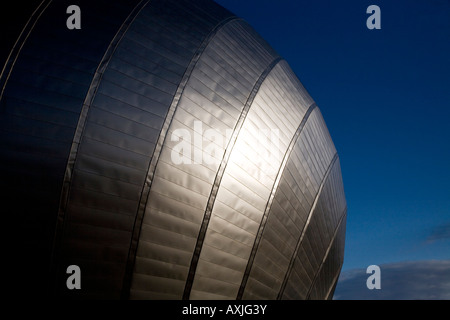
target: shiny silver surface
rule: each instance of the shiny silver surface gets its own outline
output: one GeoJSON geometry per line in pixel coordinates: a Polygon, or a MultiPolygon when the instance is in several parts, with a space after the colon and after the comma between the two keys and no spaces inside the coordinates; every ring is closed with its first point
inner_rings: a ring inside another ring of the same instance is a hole
{"type": "Polygon", "coordinates": [[[345,238],[346,204],[338,156],[319,109],[288,65],[246,22],[211,1],[115,1],[105,16],[101,2],[83,7],[83,29],[78,33],[52,27],[60,20],[55,13],[71,3],[64,1],[43,1],[24,30],[28,36],[19,38],[1,77],[1,173],[10,203],[28,199],[12,221],[25,227],[19,242],[32,258],[43,260],[42,272],[50,294],[64,297],[129,299],[331,299],[342,266],[345,238]],[[83,290],[71,291],[65,287],[66,267],[77,264],[83,272],[83,290]],[[189,133],[190,160],[178,162],[180,141],[185,139],[189,133]]]}

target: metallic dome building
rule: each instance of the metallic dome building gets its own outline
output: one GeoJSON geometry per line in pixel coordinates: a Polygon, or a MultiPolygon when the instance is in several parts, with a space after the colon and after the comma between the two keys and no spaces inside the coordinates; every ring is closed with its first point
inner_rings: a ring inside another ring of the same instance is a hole
{"type": "Polygon", "coordinates": [[[148,299],[331,299],[343,261],[346,218],[346,204],[338,156],[319,109],[288,65],[247,23],[212,1],[153,0],[149,1],[81,1],[81,30],[71,30],[66,27],[67,7],[73,2],[43,0],[33,13],[13,47],[0,77],[1,171],[4,206],[13,208],[7,222],[15,231],[9,272],[19,292],[47,291],[50,295],[69,298],[148,299]],[[81,290],[68,290],[66,268],[76,264],[81,270],[81,290]],[[33,286],[28,286],[30,265],[37,277],[33,286]]]}

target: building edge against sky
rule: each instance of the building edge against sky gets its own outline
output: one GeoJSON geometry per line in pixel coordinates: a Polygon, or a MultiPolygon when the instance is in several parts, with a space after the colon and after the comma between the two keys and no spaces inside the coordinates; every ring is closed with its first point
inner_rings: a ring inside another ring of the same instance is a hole
{"type": "Polygon", "coordinates": [[[15,290],[22,291],[28,280],[17,276],[28,272],[28,261],[40,261],[33,271],[42,276],[31,290],[68,298],[193,299],[331,299],[343,264],[346,217],[346,204],[338,156],[319,109],[285,61],[244,21],[212,1],[200,1],[126,1],[82,3],[82,29],[69,30],[66,25],[68,1],[42,1],[29,20],[12,51],[0,77],[1,165],[2,184],[7,207],[17,208],[7,218],[9,224],[21,229],[12,246],[10,274],[15,275],[15,290]],[[81,267],[82,290],[68,290],[66,268],[71,265],[81,267]],[[193,156],[179,161],[180,150],[193,156]]]}

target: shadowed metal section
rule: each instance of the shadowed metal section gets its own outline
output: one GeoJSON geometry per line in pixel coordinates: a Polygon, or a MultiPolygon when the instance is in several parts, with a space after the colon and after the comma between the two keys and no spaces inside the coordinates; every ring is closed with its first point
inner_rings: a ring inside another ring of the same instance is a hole
{"type": "MultiPolygon", "coordinates": [[[[96,95],[104,74],[115,52],[117,47],[131,24],[142,9],[150,0],[141,0],[131,12],[125,20],[110,43],[110,44],[98,66],[94,75],[83,105],[75,132],[68,160],[62,187],[60,204],[56,224],[53,257],[59,254],[61,238],[63,234],[65,215],[67,208],[70,189],[72,181],[74,168],[77,157],[79,147],[86,124],[87,115],[96,95]]],[[[56,265],[55,267],[56,271],[58,268],[56,265]]]]}
{"type": "Polygon", "coordinates": [[[129,298],[129,293],[134,263],[136,256],[136,252],[144,214],[157,164],[159,160],[164,142],[167,137],[167,133],[173,118],[173,116],[178,105],[182,94],[194,68],[206,47],[220,28],[231,21],[241,19],[235,16],[231,16],[216,25],[206,37],[192,58],[177,89],[167,114],[156,145],[152,157],[143,188],[133,229],[133,235],[130,246],[128,257],[127,269],[125,275],[123,294],[123,298],[129,298]]]}
{"type": "Polygon", "coordinates": [[[279,169],[276,180],[275,181],[268,201],[264,213],[263,217],[256,236],[255,240],[247,265],[241,285],[238,292],[237,298],[238,300],[242,299],[245,288],[253,263],[265,226],[267,221],[267,217],[270,211],[272,203],[274,199],[276,191],[286,165],[303,128],[305,125],[311,113],[317,106],[315,103],[310,106],[305,114],[303,119],[294,135],[284,156],[282,164],[279,169]]]}
{"type": "Polygon", "coordinates": [[[43,0],[36,9],[31,16],[22,31],[20,35],[10,53],[7,59],[2,71],[0,75],[0,86],[1,90],[0,95],[0,99],[1,101],[5,88],[6,84],[9,78],[15,63],[20,52],[24,44],[28,38],[38,20],[49,5],[52,0],[43,0]]]}
{"type": "Polygon", "coordinates": [[[189,299],[190,294],[199,258],[211,215],[212,210],[227,163],[229,159],[237,138],[247,115],[250,107],[261,85],[267,76],[275,66],[282,59],[279,57],[274,60],[271,63],[264,71],[261,75],[253,88],[247,101],[240,115],[235,127],[231,138],[221,162],[214,181],[212,190],[208,200],[206,209],[195,248],[190,267],[188,277],[183,295],[183,299],[189,299]]]}
{"type": "Polygon", "coordinates": [[[14,67],[10,72],[1,100],[0,129],[1,138],[0,165],[2,190],[7,190],[6,199],[12,203],[21,203],[16,215],[11,215],[11,224],[20,223],[22,230],[20,238],[16,242],[17,247],[26,249],[27,255],[16,253],[13,273],[17,274],[17,289],[22,290],[30,285],[24,275],[30,261],[40,261],[33,269],[39,276],[30,290],[36,290],[40,295],[44,292],[53,293],[52,254],[56,220],[60,199],[62,185],[69,155],[81,109],[96,69],[115,34],[138,1],[117,1],[111,4],[101,0],[89,4],[89,9],[83,12],[83,29],[74,31],[66,28],[66,8],[72,3],[62,0],[50,2],[40,13],[39,19],[32,19],[32,31],[20,47],[20,54],[16,56],[14,67]],[[95,37],[88,31],[96,30],[95,37]]]}
{"type": "Polygon", "coordinates": [[[316,294],[317,289],[321,284],[319,279],[321,274],[326,267],[326,263],[330,261],[336,261],[343,262],[343,258],[337,257],[339,259],[328,259],[331,258],[337,258],[333,256],[343,251],[341,250],[336,250],[335,246],[340,244],[339,241],[339,232],[344,225],[345,227],[346,214],[347,208],[345,208],[339,220],[338,224],[335,229],[333,236],[329,244],[325,254],[320,265],[319,269],[317,270],[311,285],[307,293],[306,298],[308,299],[315,298],[318,296],[328,297],[330,291],[334,285],[336,276],[339,275],[340,268],[337,268],[337,272],[333,277],[329,277],[327,273],[326,278],[330,280],[328,287],[329,288],[325,294],[321,295],[316,294]]]}
{"type": "Polygon", "coordinates": [[[324,187],[330,173],[335,163],[338,158],[338,154],[336,153],[333,158],[330,164],[326,173],[323,178],[321,185],[316,195],[314,203],[311,209],[301,235],[297,243],[297,245],[293,255],[291,258],[290,263],[279,292],[277,299],[281,299],[285,289],[288,280],[291,273],[292,268],[297,256],[297,253],[299,249],[303,239],[311,221],[312,215],[313,214],[321,193],[324,187]]]}
{"type": "MultiPolygon", "coordinates": [[[[331,284],[326,292],[324,296],[317,296],[313,298],[316,299],[324,298],[328,300],[332,300],[337,285],[342,268],[344,259],[345,236],[346,226],[347,213],[345,211],[345,219],[341,225],[339,233],[339,248],[337,248],[338,252],[337,257],[338,263],[337,261],[338,266],[334,271],[335,273],[332,279],[328,278],[331,284]]],[[[332,256],[328,258],[326,263],[335,257],[332,256]]],[[[333,246],[337,246],[334,243],[333,246]]],[[[329,262],[330,265],[333,262],[329,262]]]]}
{"type": "Polygon", "coordinates": [[[334,293],[338,283],[339,276],[341,272],[342,268],[342,265],[341,265],[338,270],[336,274],[333,279],[333,284],[329,289],[329,290],[326,295],[324,299],[325,300],[332,300],[333,298],[334,293]]]}
{"type": "Polygon", "coordinates": [[[339,159],[338,158],[332,168],[321,191],[313,211],[309,224],[305,231],[304,236],[295,254],[291,270],[284,291],[282,295],[282,299],[306,299],[310,298],[314,299],[323,299],[332,285],[331,281],[335,276],[343,261],[344,231],[345,224],[343,219],[346,205],[343,195],[343,187],[339,159]],[[311,292],[310,297],[307,296],[311,292]],[[341,224],[340,228],[337,227],[341,224]]]}

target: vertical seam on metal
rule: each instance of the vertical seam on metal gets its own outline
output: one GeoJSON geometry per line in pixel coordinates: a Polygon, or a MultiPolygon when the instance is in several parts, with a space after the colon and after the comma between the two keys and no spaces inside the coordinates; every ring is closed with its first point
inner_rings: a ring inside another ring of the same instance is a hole
{"type": "Polygon", "coordinates": [[[208,200],[205,212],[199,233],[191,262],[183,296],[185,300],[189,299],[194,279],[195,274],[199,259],[212,211],[219,188],[225,170],[236,141],[253,101],[263,82],[271,71],[279,62],[283,60],[281,57],[277,57],[269,64],[260,76],[252,89],[237,121],[231,137],[224,154],[215,177],[215,179],[208,200]]]}
{"type": "Polygon", "coordinates": [[[276,299],[280,300],[284,292],[285,287],[288,280],[296,257],[301,244],[312,217],[312,213],[313,214],[322,191],[331,171],[338,157],[336,152],[333,158],[329,165],[320,185],[319,189],[316,194],[314,202],[309,212],[307,220],[300,236],[296,245],[296,247],[292,256],[282,284],[280,290],[276,299]]]}
{"type": "Polygon", "coordinates": [[[333,245],[340,227],[344,217],[345,217],[347,208],[345,207],[343,211],[343,213],[339,219],[339,222],[334,231],[333,237],[332,238],[325,253],[321,263],[316,273],[315,274],[314,278],[307,293],[306,298],[308,300],[310,299],[311,291],[314,286],[318,276],[327,258],[332,246],[333,245]]]}
{"type": "Polygon", "coordinates": [[[326,296],[325,295],[325,300],[329,300],[330,299],[330,295],[333,293],[335,288],[336,288],[337,282],[339,278],[342,268],[343,264],[341,263],[338,270],[336,274],[333,278],[333,280],[332,284],[328,290],[326,296]]]}
{"type": "Polygon", "coordinates": [[[1,89],[0,96],[0,101],[2,99],[6,85],[16,62],[19,55],[21,51],[29,36],[33,30],[37,22],[43,13],[45,11],[52,1],[53,0],[43,0],[39,6],[35,9],[31,16],[22,30],[11,51],[8,56],[2,71],[0,75],[0,85],[1,89]]]}
{"type": "MultiPolygon", "coordinates": [[[[343,251],[339,253],[342,254],[342,258],[340,261],[340,265],[338,270],[335,276],[334,276],[332,284],[328,290],[328,291],[325,298],[327,300],[329,300],[330,297],[328,296],[333,293],[335,288],[343,266],[344,256],[345,251],[343,249],[343,251]]],[[[347,213],[347,206],[346,206],[344,215],[344,219],[346,219],[347,213]]],[[[343,244],[345,250],[345,230],[344,231],[344,239],[343,244]]],[[[345,228],[345,224],[344,227],[345,228]]]]}
{"type": "Polygon", "coordinates": [[[136,17],[142,9],[150,0],[141,0],[130,13],[119,28],[109,45],[100,61],[94,74],[82,107],[73,139],[66,167],[61,193],[54,235],[54,241],[52,253],[52,261],[51,266],[55,273],[55,290],[57,290],[57,277],[58,263],[56,259],[56,255],[60,249],[60,242],[63,236],[65,221],[65,217],[67,209],[75,164],[77,157],[79,147],[86,124],[87,120],[87,116],[91,105],[95,98],[104,73],[108,66],[121,40],[136,17]]]}
{"type": "Polygon", "coordinates": [[[284,155],[283,160],[279,169],[275,180],[273,184],[269,198],[266,205],[265,210],[258,229],[252,249],[241,284],[236,299],[238,300],[242,299],[246,284],[253,265],[254,260],[256,255],[268,217],[278,186],[284,171],[286,165],[301,133],[309,117],[313,110],[317,107],[316,103],[312,103],[307,110],[303,118],[296,131],[291,139],[290,143],[284,155]]]}
{"type": "Polygon", "coordinates": [[[137,213],[135,218],[128,256],[127,263],[122,290],[122,298],[127,299],[129,294],[137,250],[141,229],[149,194],[158,162],[166,139],[168,131],[173,119],[173,117],[185,88],[196,65],[207,46],[221,28],[230,22],[243,19],[236,16],[230,16],[217,24],[205,38],[196,51],[184,73],[182,80],[181,80],[168,111],[156,145],[147,171],[147,175],[142,190],[137,213]]]}

